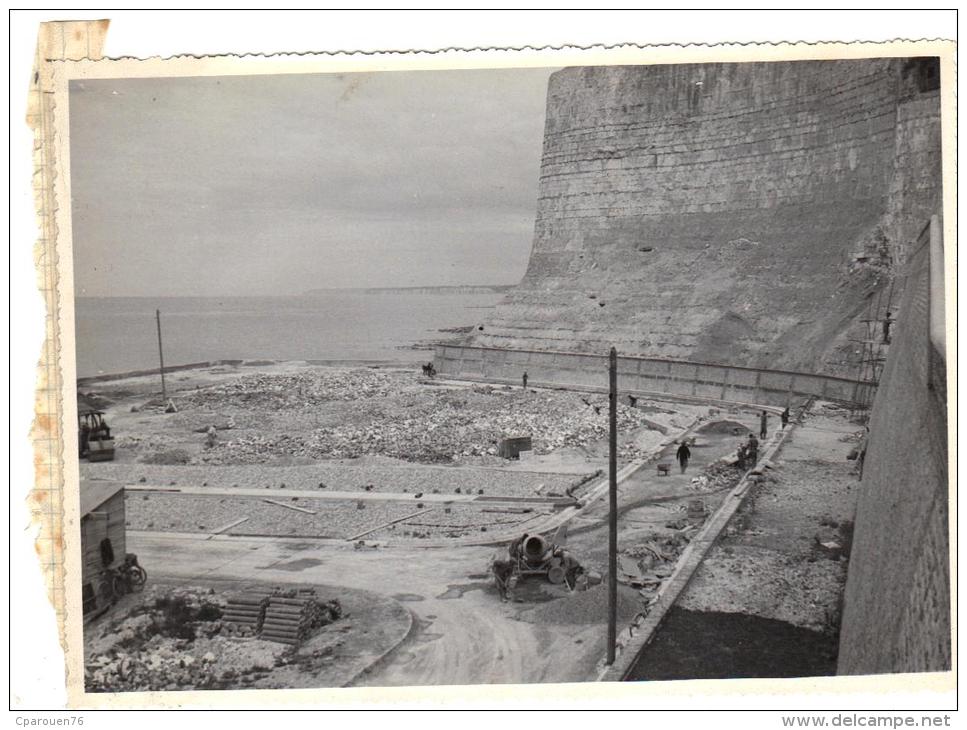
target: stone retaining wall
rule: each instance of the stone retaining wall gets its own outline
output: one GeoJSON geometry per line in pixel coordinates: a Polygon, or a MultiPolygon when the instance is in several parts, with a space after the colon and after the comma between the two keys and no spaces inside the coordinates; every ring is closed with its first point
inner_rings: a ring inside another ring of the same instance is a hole
{"type": "MultiPolygon", "coordinates": [[[[778,406],[793,405],[812,398],[849,403],[867,403],[872,400],[873,386],[868,383],[841,378],[794,372],[659,359],[618,357],[618,382],[621,393],[660,393],[674,396],[740,403],[778,406]]],[[[532,384],[585,387],[595,389],[608,389],[608,357],[604,355],[526,350],[511,350],[453,345],[437,345],[434,361],[438,373],[446,377],[497,382],[520,383],[524,371],[532,384]]]]}
{"type": "Polygon", "coordinates": [[[929,248],[923,240],[919,249],[912,255],[893,340],[870,419],[870,433],[857,508],[853,543],[845,594],[838,670],[842,675],[946,670],[951,668],[950,564],[946,357],[930,338],[930,298],[943,294],[930,280],[929,248]]]}

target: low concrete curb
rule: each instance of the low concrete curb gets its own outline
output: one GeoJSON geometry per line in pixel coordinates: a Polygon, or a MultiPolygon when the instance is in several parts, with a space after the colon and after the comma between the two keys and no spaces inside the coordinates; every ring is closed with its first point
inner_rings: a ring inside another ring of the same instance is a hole
{"type": "Polygon", "coordinates": [[[391,646],[376,657],[367,665],[356,672],[342,683],[341,687],[350,687],[364,675],[374,672],[386,663],[395,652],[409,640],[416,635],[418,627],[416,619],[412,611],[401,605],[402,610],[407,614],[409,621],[406,632],[391,646]]]}
{"type": "Polygon", "coordinates": [[[749,492],[752,481],[751,477],[759,473],[776,455],[795,427],[792,423],[785,429],[781,430],[764,452],[756,467],[746,473],[725,499],[722,504],[692,540],[680,556],[675,570],[662,585],[647,614],[639,614],[631,624],[619,633],[617,643],[617,656],[614,664],[608,668],[601,660],[597,681],[624,681],[642,652],[652,640],[668,612],[685,589],[695,572],[734,514],[740,508],[749,492]]]}

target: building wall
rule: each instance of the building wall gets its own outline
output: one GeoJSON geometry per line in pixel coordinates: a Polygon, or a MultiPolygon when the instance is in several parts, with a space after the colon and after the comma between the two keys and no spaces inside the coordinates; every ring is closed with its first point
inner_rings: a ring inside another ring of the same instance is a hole
{"type": "Polygon", "coordinates": [[[124,491],[121,490],[98,507],[89,514],[82,516],[81,523],[82,575],[82,584],[92,584],[92,588],[96,591],[99,580],[104,570],[100,547],[101,541],[105,538],[111,539],[115,559],[111,567],[115,567],[124,560],[126,548],[125,509],[124,491]]]}
{"type": "Polygon", "coordinates": [[[469,344],[525,349],[601,352],[610,348],[646,356],[856,376],[856,368],[836,359],[851,326],[864,314],[869,297],[889,279],[878,265],[855,266],[855,255],[882,249],[888,257],[939,190],[939,99],[936,91],[920,92],[900,58],[847,61],[569,68],[551,76],[534,242],[527,274],[469,344]]]}
{"type": "Polygon", "coordinates": [[[931,291],[929,247],[924,240],[908,262],[908,274],[893,341],[869,422],[870,434],[858,499],[853,544],[845,593],[838,672],[848,674],[943,670],[951,668],[948,456],[945,358],[929,336],[930,299],[940,290],[931,291]]]}

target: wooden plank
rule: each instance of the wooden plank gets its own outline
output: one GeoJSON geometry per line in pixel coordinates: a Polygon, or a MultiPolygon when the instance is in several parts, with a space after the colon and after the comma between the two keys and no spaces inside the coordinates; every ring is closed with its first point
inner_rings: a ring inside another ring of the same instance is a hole
{"type": "Polygon", "coordinates": [[[297,511],[313,515],[317,515],[316,511],[301,507],[266,498],[263,498],[262,501],[268,503],[278,506],[297,511]]]}
{"type": "Polygon", "coordinates": [[[391,525],[411,518],[420,515],[429,513],[436,510],[438,508],[431,508],[429,509],[422,509],[416,512],[389,521],[347,538],[347,541],[354,541],[364,536],[372,533],[391,525]]]}
{"type": "Polygon", "coordinates": [[[208,539],[212,539],[216,535],[220,534],[250,519],[250,517],[246,516],[229,523],[218,528],[212,531],[208,539]]]}

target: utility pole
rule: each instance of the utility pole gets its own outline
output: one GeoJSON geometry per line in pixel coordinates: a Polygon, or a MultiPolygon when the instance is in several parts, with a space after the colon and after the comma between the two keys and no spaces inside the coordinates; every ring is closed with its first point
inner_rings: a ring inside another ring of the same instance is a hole
{"type": "Polygon", "coordinates": [[[160,314],[160,310],[156,309],[156,316],[157,330],[159,354],[162,391],[162,396],[163,402],[166,406],[168,401],[166,393],[164,366],[162,340],[160,314]]]}
{"type": "Polygon", "coordinates": [[[609,423],[610,428],[609,441],[609,543],[608,547],[609,559],[608,582],[609,597],[607,665],[614,665],[616,649],[617,577],[617,406],[617,351],[613,346],[610,351],[609,366],[609,423]]]}

